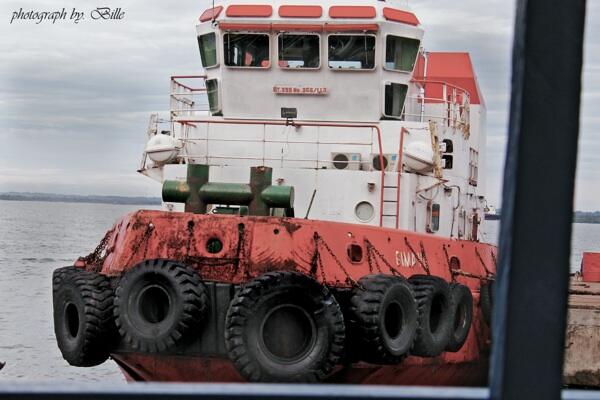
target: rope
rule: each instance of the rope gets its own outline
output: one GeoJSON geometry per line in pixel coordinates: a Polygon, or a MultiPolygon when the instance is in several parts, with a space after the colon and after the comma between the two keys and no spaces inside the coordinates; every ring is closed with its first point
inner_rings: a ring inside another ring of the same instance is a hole
{"type": "Polygon", "coordinates": [[[441,164],[441,160],[439,146],[439,138],[437,132],[437,124],[433,121],[429,120],[429,128],[432,147],[434,154],[434,176],[439,179],[443,179],[443,170],[441,164]]]}

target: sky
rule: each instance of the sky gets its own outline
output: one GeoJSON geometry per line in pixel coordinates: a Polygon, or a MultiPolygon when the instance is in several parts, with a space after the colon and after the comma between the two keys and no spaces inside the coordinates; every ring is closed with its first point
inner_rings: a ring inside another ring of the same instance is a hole
{"type": "MultiPolygon", "coordinates": [[[[0,192],[13,191],[79,194],[160,196],[160,185],[136,173],[144,146],[149,114],[168,111],[169,76],[173,75],[198,74],[201,68],[195,35],[195,25],[198,17],[211,3],[205,0],[180,0],[176,2],[140,0],[65,0],[58,2],[51,0],[2,0],[0,9],[0,192]],[[55,11],[65,7],[68,20],[55,22],[11,21],[13,12],[22,10],[55,11]],[[125,14],[122,20],[90,20],[89,12],[100,6],[119,7],[125,14]],[[87,13],[85,19],[75,23],[69,19],[72,8],[87,13]]],[[[429,51],[467,51],[471,53],[488,109],[487,195],[489,204],[500,205],[508,117],[512,36],[515,4],[505,0],[460,0],[453,2],[438,0],[408,0],[409,5],[418,16],[426,31],[423,45],[429,51]]],[[[577,180],[576,209],[600,211],[600,2],[591,0],[588,5],[580,150],[577,180]]]]}

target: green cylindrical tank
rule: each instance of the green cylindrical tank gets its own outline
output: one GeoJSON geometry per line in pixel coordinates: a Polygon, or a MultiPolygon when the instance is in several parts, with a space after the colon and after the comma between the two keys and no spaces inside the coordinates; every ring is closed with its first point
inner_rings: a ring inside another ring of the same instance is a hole
{"type": "Polygon", "coordinates": [[[199,192],[201,200],[206,204],[246,205],[247,205],[252,201],[253,197],[252,191],[249,185],[245,184],[223,183],[207,183],[201,187],[199,192]]]}
{"type": "Polygon", "coordinates": [[[190,187],[186,182],[173,180],[167,180],[163,182],[162,193],[162,200],[165,202],[186,203],[190,195],[190,187]]]}
{"type": "Polygon", "coordinates": [[[294,188],[291,186],[270,186],[263,190],[261,194],[261,198],[265,204],[272,208],[293,208],[294,198],[294,188]]]}

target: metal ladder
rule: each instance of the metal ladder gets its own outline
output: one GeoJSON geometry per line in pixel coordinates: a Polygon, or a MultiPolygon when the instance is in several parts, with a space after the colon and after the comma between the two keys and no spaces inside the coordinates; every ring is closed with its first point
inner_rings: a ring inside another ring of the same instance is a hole
{"type": "Polygon", "coordinates": [[[383,199],[383,205],[384,209],[381,211],[383,219],[382,227],[393,227],[397,229],[399,226],[399,198],[400,194],[399,189],[399,182],[401,174],[399,171],[397,174],[397,178],[388,173],[384,174],[383,199]],[[392,224],[386,223],[386,219],[392,219],[392,224]],[[394,182],[390,182],[390,178],[395,178],[394,182]]]}
{"type": "Polygon", "coordinates": [[[383,171],[382,170],[383,178],[383,186],[381,190],[381,194],[382,198],[380,214],[381,218],[381,227],[390,227],[385,222],[385,218],[394,218],[392,228],[399,229],[400,199],[401,178],[403,167],[403,150],[404,136],[408,131],[403,127],[400,132],[398,155],[397,164],[397,170],[395,182],[388,182],[390,175],[383,171]],[[390,209],[391,207],[393,211],[386,211],[390,209]]]}

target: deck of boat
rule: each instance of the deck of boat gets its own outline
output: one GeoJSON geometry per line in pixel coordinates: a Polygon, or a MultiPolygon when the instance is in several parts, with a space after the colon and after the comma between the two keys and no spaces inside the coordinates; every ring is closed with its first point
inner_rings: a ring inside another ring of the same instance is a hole
{"type": "Polygon", "coordinates": [[[600,283],[584,282],[578,279],[573,279],[571,283],[569,302],[569,307],[566,343],[566,349],[564,369],[565,384],[572,386],[600,386],[600,283]]]}

